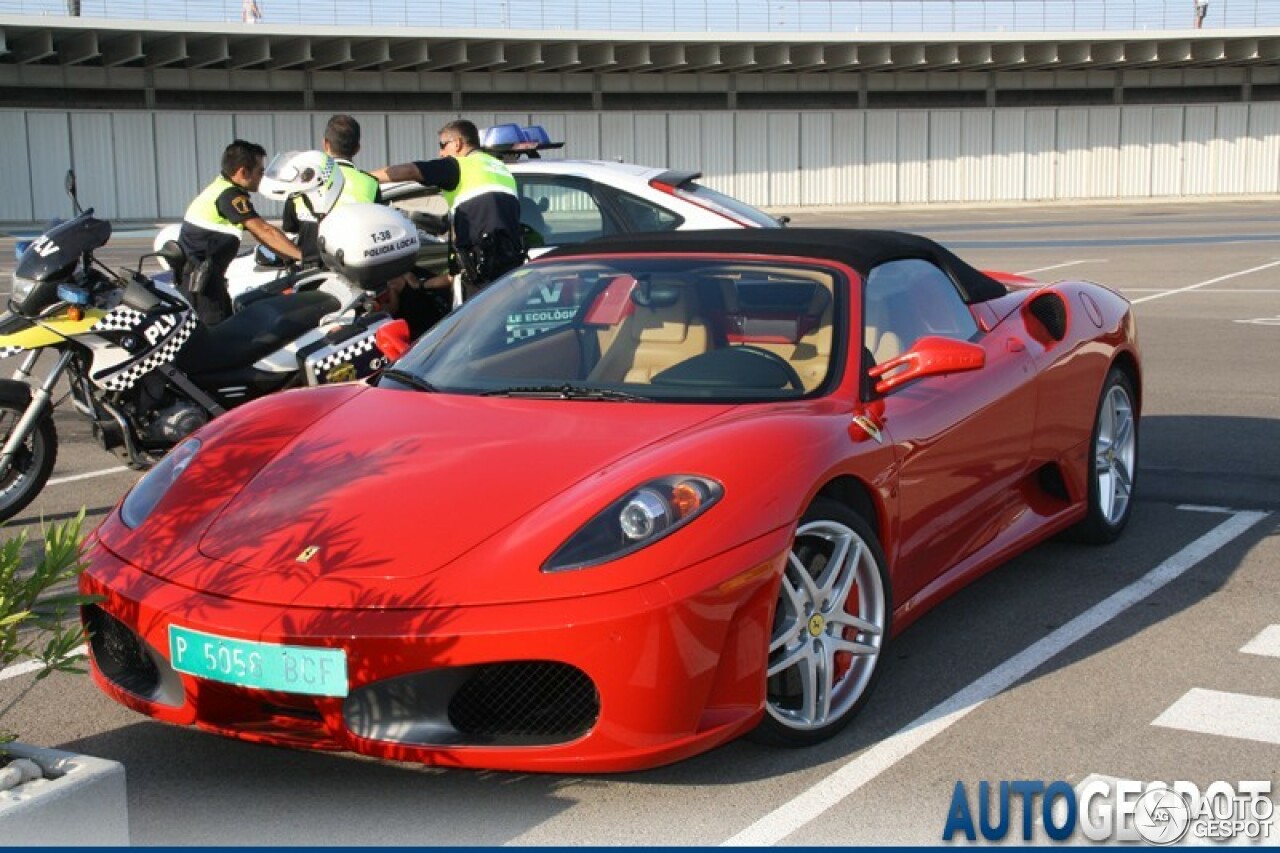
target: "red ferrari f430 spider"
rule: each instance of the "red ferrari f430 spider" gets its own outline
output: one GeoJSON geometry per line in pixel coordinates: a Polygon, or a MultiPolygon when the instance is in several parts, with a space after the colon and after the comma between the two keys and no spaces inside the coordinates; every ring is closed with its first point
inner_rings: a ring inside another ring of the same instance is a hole
{"type": "Polygon", "coordinates": [[[435,328],[374,381],[276,394],[222,416],[176,448],[129,492],[89,541],[82,591],[103,596],[85,611],[96,683],[115,700],[154,718],[248,740],[452,766],[573,772],[630,770],[678,760],[747,733],[779,745],[808,745],[836,735],[869,699],[894,635],[939,601],[1006,559],[1066,529],[1097,543],[1120,535],[1133,506],[1142,380],[1133,313],[1124,297],[1092,282],[1043,283],[976,270],[931,240],[891,231],[792,229],[636,236],[560,249],[505,276],[435,328]]]}

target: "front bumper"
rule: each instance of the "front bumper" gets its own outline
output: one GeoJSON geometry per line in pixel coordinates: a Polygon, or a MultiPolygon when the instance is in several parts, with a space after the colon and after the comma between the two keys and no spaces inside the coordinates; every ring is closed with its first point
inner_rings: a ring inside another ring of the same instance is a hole
{"type": "Polygon", "coordinates": [[[132,709],[167,722],[195,726],[226,736],[283,746],[350,751],[378,757],[437,765],[523,771],[613,772],[652,767],[705,751],[751,729],[763,713],[766,654],[777,587],[790,545],[789,530],[778,530],[655,582],[605,594],[576,599],[495,606],[392,610],[288,608],[239,602],[168,583],[125,562],[95,539],[89,543],[81,590],[104,598],[84,614],[95,635],[91,643],[94,680],[109,696],[132,709]],[[223,637],[269,643],[340,648],[347,654],[349,696],[317,697],[237,686],[178,673],[169,664],[168,629],[171,624],[223,637]]]}

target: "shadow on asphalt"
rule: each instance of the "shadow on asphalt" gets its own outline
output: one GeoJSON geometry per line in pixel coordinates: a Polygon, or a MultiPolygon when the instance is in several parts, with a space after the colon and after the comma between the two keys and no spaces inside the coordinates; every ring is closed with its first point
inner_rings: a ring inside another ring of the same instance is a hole
{"type": "Polygon", "coordinates": [[[1140,492],[1143,498],[1178,503],[1210,504],[1242,509],[1280,510],[1280,419],[1230,416],[1166,416],[1144,416],[1141,421],[1140,492]]]}

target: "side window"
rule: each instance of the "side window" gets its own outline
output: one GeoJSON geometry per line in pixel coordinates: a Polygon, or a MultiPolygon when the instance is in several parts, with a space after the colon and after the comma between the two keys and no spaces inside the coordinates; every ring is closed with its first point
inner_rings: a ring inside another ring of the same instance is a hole
{"type": "Polygon", "coordinates": [[[978,332],[977,325],[954,284],[946,273],[927,260],[907,259],[887,262],[873,269],[866,280],[864,302],[864,345],[876,363],[881,363],[906,351],[922,336],[939,336],[967,340],[973,340],[978,332]]]}
{"type": "Polygon", "coordinates": [[[515,175],[521,208],[521,223],[527,227],[526,238],[531,247],[564,245],[582,242],[613,232],[607,217],[586,183],[577,178],[543,175],[515,175]]]}
{"type": "Polygon", "coordinates": [[[626,221],[628,232],[660,232],[677,230],[684,220],[681,216],[638,197],[622,192],[610,189],[608,192],[612,201],[626,221]]]}

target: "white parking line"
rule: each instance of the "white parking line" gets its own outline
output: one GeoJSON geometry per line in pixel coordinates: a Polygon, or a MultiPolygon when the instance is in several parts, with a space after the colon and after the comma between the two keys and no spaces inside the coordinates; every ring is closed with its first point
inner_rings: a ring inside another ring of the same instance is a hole
{"type": "Polygon", "coordinates": [[[1016,272],[1015,275],[1026,275],[1087,263],[1105,263],[1105,259],[1082,259],[1033,269],[1016,272]]]}
{"type": "Polygon", "coordinates": [[[118,466],[112,468],[57,478],[53,478],[46,482],[46,486],[51,486],[64,484],[124,472],[132,470],[126,466],[118,466]]]}
{"type": "MultiPolygon", "coordinates": [[[[44,663],[37,661],[27,661],[22,663],[14,664],[0,670],[0,681],[2,681],[38,671],[44,667],[44,663]]],[[[69,657],[74,657],[78,655],[87,655],[88,647],[82,644],[70,653],[69,657]]]]}
{"type": "Polygon", "coordinates": [[[1231,515],[1235,514],[1236,510],[1226,507],[1207,505],[1185,504],[1179,504],[1176,509],[1184,511],[1231,515]]]}
{"type": "Polygon", "coordinates": [[[1206,287],[1226,280],[1280,266],[1280,261],[1273,262],[1237,272],[1228,274],[1202,282],[1173,290],[1168,290],[1138,299],[1132,300],[1132,304],[1137,304],[1206,287]]]}
{"type": "Polygon", "coordinates": [[[1280,658],[1280,625],[1271,625],[1264,629],[1261,633],[1240,649],[1240,652],[1257,655],[1280,658]]]}
{"type": "Polygon", "coordinates": [[[1280,744],[1280,699],[1192,688],[1157,718],[1151,725],[1187,731],[1261,742],[1280,744]]]}
{"type": "Polygon", "coordinates": [[[1076,642],[1189,571],[1268,516],[1267,512],[1243,511],[1237,513],[1172,555],[1154,569],[1035,643],[841,767],[827,777],[724,842],[722,846],[775,845],[814,820],[954,724],[1076,642]]]}

